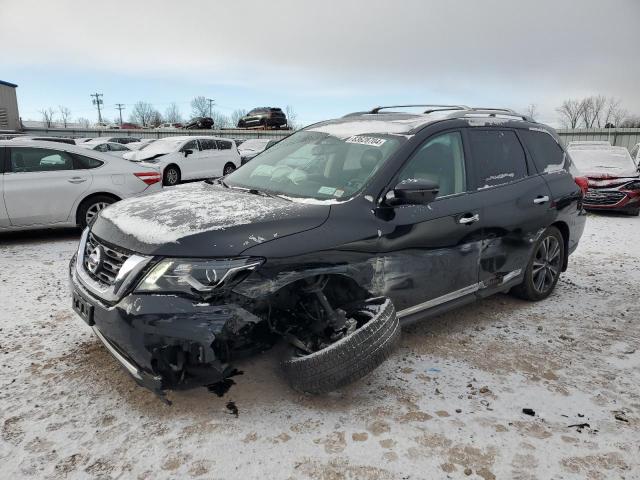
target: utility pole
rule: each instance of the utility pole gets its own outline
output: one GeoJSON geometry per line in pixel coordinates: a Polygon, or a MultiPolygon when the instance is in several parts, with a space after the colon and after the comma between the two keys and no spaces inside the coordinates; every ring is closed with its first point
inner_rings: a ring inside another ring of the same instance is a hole
{"type": "Polygon", "coordinates": [[[103,103],[102,97],[104,95],[100,93],[93,93],[95,94],[90,94],[90,97],[92,97],[92,103],[97,107],[98,113],[98,119],[99,123],[102,123],[102,120],[100,107],[103,103]]]}
{"type": "Polygon", "coordinates": [[[123,122],[122,119],[122,110],[126,108],[125,105],[125,104],[118,103],[116,104],[115,104],[117,109],[119,110],[119,115],[120,123],[121,127],[123,122]]]}
{"type": "Polygon", "coordinates": [[[211,119],[212,115],[212,106],[214,103],[214,99],[207,98],[206,100],[209,102],[209,116],[211,119]]]}

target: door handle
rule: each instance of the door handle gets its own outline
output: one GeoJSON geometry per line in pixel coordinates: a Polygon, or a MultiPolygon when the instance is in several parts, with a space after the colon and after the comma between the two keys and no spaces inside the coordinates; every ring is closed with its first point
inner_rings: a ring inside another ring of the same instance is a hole
{"type": "Polygon", "coordinates": [[[78,177],[72,177],[68,179],[68,182],[76,184],[78,184],[86,181],[86,178],[78,177]]]}
{"type": "Polygon", "coordinates": [[[464,216],[460,218],[459,217],[458,223],[461,224],[471,224],[476,222],[480,220],[479,214],[474,214],[476,215],[468,216],[464,216]]]}
{"type": "Polygon", "coordinates": [[[537,196],[533,201],[534,204],[541,204],[545,203],[549,201],[549,196],[537,196]]]}

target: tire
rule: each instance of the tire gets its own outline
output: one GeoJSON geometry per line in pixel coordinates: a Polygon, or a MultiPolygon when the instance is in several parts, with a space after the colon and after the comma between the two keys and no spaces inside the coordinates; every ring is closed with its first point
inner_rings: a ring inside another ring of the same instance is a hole
{"type": "Polygon", "coordinates": [[[237,125],[238,128],[245,128],[245,126],[246,126],[244,121],[242,120],[240,120],[237,125]]]}
{"type": "Polygon", "coordinates": [[[109,205],[118,201],[118,199],[107,195],[98,195],[85,199],[78,208],[77,217],[77,222],[80,226],[83,229],[92,224],[101,210],[109,205]]]}
{"type": "Polygon", "coordinates": [[[549,227],[543,233],[535,245],[532,256],[527,265],[523,282],[512,289],[511,293],[522,299],[532,301],[539,301],[549,296],[555,288],[562,270],[565,254],[565,245],[563,237],[559,230],[554,227],[549,227]]]}
{"type": "Polygon", "coordinates": [[[375,316],[354,332],[321,350],[310,354],[301,354],[299,350],[291,347],[288,358],[282,362],[282,368],[285,377],[294,390],[315,394],[327,393],[364,377],[386,360],[396,348],[400,339],[400,327],[392,301],[385,299],[375,316]]]}
{"type": "Polygon", "coordinates": [[[236,168],[234,164],[232,163],[228,163],[224,166],[223,171],[223,175],[225,176],[233,172],[236,168]]]}
{"type": "Polygon", "coordinates": [[[174,186],[180,183],[181,175],[180,169],[177,166],[172,164],[166,167],[163,173],[163,186],[174,186]]]}

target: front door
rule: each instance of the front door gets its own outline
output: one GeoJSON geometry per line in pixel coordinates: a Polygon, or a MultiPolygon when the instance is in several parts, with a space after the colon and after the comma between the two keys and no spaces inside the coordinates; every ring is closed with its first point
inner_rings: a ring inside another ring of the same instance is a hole
{"type": "Polygon", "coordinates": [[[181,170],[181,178],[185,180],[201,178],[200,175],[202,166],[200,161],[202,161],[200,148],[197,139],[193,139],[188,141],[180,150],[182,157],[178,163],[181,170]],[[183,155],[188,149],[192,152],[186,156],[183,155]]]}
{"type": "Polygon", "coordinates": [[[551,197],[548,187],[544,179],[529,167],[522,144],[516,130],[498,129],[471,128],[467,130],[469,148],[475,174],[475,185],[478,201],[483,206],[480,214],[483,238],[479,277],[482,288],[489,292],[492,288],[519,279],[524,273],[535,243],[541,232],[552,222],[551,197]]]}
{"type": "Polygon", "coordinates": [[[91,184],[91,174],[85,170],[74,170],[72,157],[67,152],[35,147],[11,147],[9,151],[8,171],[4,175],[4,197],[6,208],[12,226],[21,226],[58,223],[68,221],[73,207],[80,196],[91,184]]]}
{"type": "Polygon", "coordinates": [[[478,194],[468,192],[469,181],[461,131],[451,131],[438,134],[426,140],[403,166],[394,182],[413,179],[426,179],[434,181],[439,185],[439,194],[434,201],[426,205],[407,205],[395,207],[386,207],[379,212],[379,256],[376,267],[376,278],[380,279],[379,292],[392,299],[401,318],[475,293],[478,287],[478,265],[480,257],[481,238],[478,219],[481,207],[474,197],[478,194]]]}

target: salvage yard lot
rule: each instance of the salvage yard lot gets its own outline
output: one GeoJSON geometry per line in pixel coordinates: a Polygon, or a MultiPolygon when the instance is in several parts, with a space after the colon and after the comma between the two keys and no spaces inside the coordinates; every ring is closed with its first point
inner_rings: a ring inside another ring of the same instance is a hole
{"type": "Polygon", "coordinates": [[[614,215],[590,215],[582,242],[551,298],[533,305],[502,294],[406,329],[398,351],[368,378],[327,396],[307,396],[291,391],[279,375],[277,349],[238,366],[245,374],[233,377],[236,384],[221,398],[205,389],[168,393],[171,407],[134,383],[70,308],[66,266],[77,245],[78,231],[22,233],[0,237],[0,284],[2,288],[0,319],[0,454],[1,476],[47,478],[190,478],[392,479],[473,478],[563,479],[640,478],[640,242],[640,218],[614,215]],[[523,414],[523,408],[533,409],[535,416],[523,414]]]}

